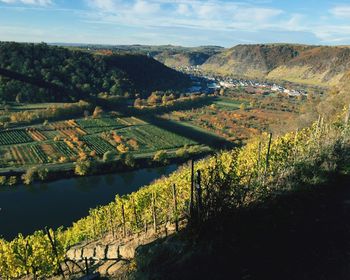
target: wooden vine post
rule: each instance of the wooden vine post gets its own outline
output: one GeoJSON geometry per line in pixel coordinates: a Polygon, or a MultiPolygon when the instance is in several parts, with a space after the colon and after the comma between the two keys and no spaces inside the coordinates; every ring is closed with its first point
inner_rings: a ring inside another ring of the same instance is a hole
{"type": "Polygon", "coordinates": [[[126,225],[125,212],[124,205],[123,201],[121,205],[122,215],[122,219],[123,233],[123,237],[126,237],[126,225]]]}
{"type": "Polygon", "coordinates": [[[85,266],[86,270],[85,271],[87,277],[89,275],[89,271],[88,260],[86,256],[84,260],[85,260],[85,266]]]}
{"type": "Polygon", "coordinates": [[[344,119],[345,122],[345,124],[346,126],[349,122],[350,116],[350,103],[349,105],[345,116],[345,121],[344,119]]]}
{"type": "Polygon", "coordinates": [[[191,219],[193,217],[194,203],[194,161],[192,158],[191,163],[191,181],[190,198],[190,215],[191,219]]]}
{"type": "Polygon", "coordinates": [[[258,171],[261,163],[261,155],[262,145],[261,141],[259,141],[258,148],[258,154],[257,165],[258,171]]]}
{"type": "Polygon", "coordinates": [[[135,227],[138,228],[139,224],[137,213],[136,205],[134,199],[132,199],[133,211],[135,223],[135,227]]]}
{"type": "Polygon", "coordinates": [[[57,250],[55,242],[55,236],[52,237],[50,232],[48,228],[46,227],[45,226],[45,230],[48,237],[57,262],[59,271],[63,278],[65,278],[64,272],[59,261],[58,251],[57,250]]]}
{"type": "Polygon", "coordinates": [[[153,222],[153,226],[154,232],[157,232],[157,223],[156,208],[155,203],[156,201],[155,196],[155,195],[152,191],[152,212],[153,222]]]}
{"type": "Polygon", "coordinates": [[[177,209],[177,199],[176,186],[174,183],[172,186],[173,193],[172,191],[173,195],[173,208],[175,224],[175,229],[177,233],[179,230],[179,225],[177,209]]]}
{"type": "Polygon", "coordinates": [[[113,238],[115,238],[115,233],[113,221],[112,215],[112,211],[109,207],[108,210],[108,212],[109,216],[111,229],[113,238]]]}
{"type": "Polygon", "coordinates": [[[265,179],[267,174],[267,171],[269,167],[269,161],[270,155],[271,145],[272,137],[272,133],[270,133],[269,136],[268,146],[265,162],[265,166],[264,177],[263,184],[265,183],[265,179]]]}
{"type": "Polygon", "coordinates": [[[196,196],[197,202],[197,213],[198,221],[202,220],[201,219],[202,205],[202,195],[201,178],[201,172],[199,169],[197,172],[197,181],[196,188],[197,198],[196,196]]]}

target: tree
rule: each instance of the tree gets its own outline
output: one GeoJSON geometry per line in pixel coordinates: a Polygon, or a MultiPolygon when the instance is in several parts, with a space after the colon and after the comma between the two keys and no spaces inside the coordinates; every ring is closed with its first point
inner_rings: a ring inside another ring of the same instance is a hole
{"type": "Polygon", "coordinates": [[[129,148],[124,144],[122,143],[117,146],[117,150],[121,153],[125,153],[129,151],[129,148]]]}
{"type": "Polygon", "coordinates": [[[147,102],[150,105],[155,105],[159,102],[159,98],[156,92],[154,92],[148,97],[147,102]]]}
{"type": "Polygon", "coordinates": [[[136,99],[135,99],[134,103],[134,107],[137,108],[143,107],[142,106],[143,104],[142,99],[138,98],[136,99]]]}
{"type": "Polygon", "coordinates": [[[241,109],[239,110],[245,111],[246,109],[246,105],[243,103],[241,103],[239,108],[241,109]]]}
{"type": "Polygon", "coordinates": [[[86,175],[91,172],[92,168],[92,161],[88,159],[83,159],[85,160],[78,159],[76,163],[75,164],[75,174],[82,176],[86,175]]]}
{"type": "Polygon", "coordinates": [[[104,153],[103,157],[103,161],[105,162],[109,162],[115,159],[116,155],[116,153],[112,151],[108,151],[104,153]]]}
{"type": "Polygon", "coordinates": [[[129,153],[124,153],[120,155],[120,159],[122,163],[126,166],[130,167],[134,167],[135,165],[135,158],[129,153]]]}
{"type": "Polygon", "coordinates": [[[37,173],[38,178],[43,181],[47,179],[48,175],[49,172],[47,168],[38,168],[37,173]]]}
{"type": "Polygon", "coordinates": [[[21,177],[23,181],[24,184],[29,185],[35,180],[37,172],[38,171],[36,167],[34,167],[27,169],[27,170],[21,177]]]}
{"type": "Polygon", "coordinates": [[[100,118],[103,111],[101,107],[100,106],[96,106],[93,113],[93,118],[100,118]]]}
{"type": "Polygon", "coordinates": [[[181,158],[187,158],[189,157],[189,153],[187,149],[185,148],[187,147],[181,147],[183,148],[178,148],[180,149],[176,150],[176,157],[181,158]]]}
{"type": "Polygon", "coordinates": [[[131,140],[127,140],[129,141],[127,142],[130,147],[134,150],[138,150],[139,149],[139,145],[137,141],[134,139],[129,139],[131,140]]]}
{"type": "Polygon", "coordinates": [[[157,151],[154,156],[153,159],[154,161],[162,163],[166,163],[167,159],[167,153],[163,150],[159,150],[161,151],[157,151]]]}
{"type": "Polygon", "coordinates": [[[169,96],[168,97],[165,93],[162,97],[162,104],[165,105],[170,101],[169,96]]]}
{"type": "Polygon", "coordinates": [[[122,94],[122,90],[121,90],[119,82],[115,84],[110,88],[110,93],[113,95],[121,96],[122,94]]]}

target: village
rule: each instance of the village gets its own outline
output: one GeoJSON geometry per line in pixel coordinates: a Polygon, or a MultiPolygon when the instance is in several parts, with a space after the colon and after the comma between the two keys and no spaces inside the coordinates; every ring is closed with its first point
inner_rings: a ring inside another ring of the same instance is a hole
{"type": "Polygon", "coordinates": [[[267,95],[273,93],[281,93],[289,96],[290,97],[307,96],[308,93],[306,89],[299,89],[293,88],[289,85],[285,86],[271,82],[254,80],[233,78],[234,77],[226,77],[215,75],[203,74],[199,67],[200,66],[191,66],[179,69],[183,72],[189,74],[191,79],[193,82],[192,86],[188,89],[189,93],[212,93],[221,89],[234,89],[243,90],[248,93],[253,94],[260,94],[267,95]]]}

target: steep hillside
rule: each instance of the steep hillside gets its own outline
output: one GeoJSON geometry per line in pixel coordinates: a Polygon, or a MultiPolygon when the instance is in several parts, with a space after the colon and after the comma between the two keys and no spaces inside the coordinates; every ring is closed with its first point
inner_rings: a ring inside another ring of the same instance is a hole
{"type": "Polygon", "coordinates": [[[299,54],[300,55],[289,61],[286,64],[276,68],[268,74],[268,78],[277,79],[283,79],[295,82],[314,84],[333,85],[337,85],[339,82],[350,69],[350,48],[344,47],[314,47],[316,48],[309,49],[299,54]]]}
{"type": "Polygon", "coordinates": [[[205,63],[211,56],[221,53],[223,48],[213,46],[213,47],[186,48],[170,50],[165,50],[155,55],[154,54],[154,58],[161,62],[170,67],[177,67],[192,66],[201,65],[205,63]]]}
{"type": "Polygon", "coordinates": [[[180,67],[188,66],[201,65],[207,61],[210,57],[219,53],[226,49],[222,48],[224,47],[214,46],[186,47],[169,45],[151,46],[153,45],[118,45],[114,46],[96,45],[80,45],[74,46],[82,49],[89,50],[93,52],[107,54],[117,53],[140,54],[147,55],[152,57],[169,67],[175,68],[180,67]]]}
{"type": "Polygon", "coordinates": [[[302,45],[280,44],[271,44],[265,45],[239,45],[211,57],[202,66],[203,70],[217,74],[232,75],[240,77],[290,81],[299,83],[328,86],[337,84],[342,78],[346,72],[350,70],[350,48],[346,47],[310,46],[302,45]]]}
{"type": "Polygon", "coordinates": [[[143,55],[128,55],[115,53],[110,56],[94,54],[79,50],[41,44],[24,44],[8,42],[0,42],[0,69],[10,70],[15,75],[0,75],[0,100],[11,101],[15,100],[36,102],[47,101],[69,101],[88,98],[102,92],[106,92],[112,95],[122,95],[126,92],[141,92],[144,96],[155,90],[180,89],[189,85],[189,80],[186,76],[167,67],[152,58],[143,55]],[[38,87],[18,81],[16,73],[26,78],[32,79],[38,87]],[[59,92],[54,90],[58,88],[63,89],[59,92]]]}
{"type": "Polygon", "coordinates": [[[231,74],[239,76],[254,77],[263,78],[272,70],[277,67],[284,64],[288,61],[299,55],[300,52],[307,47],[302,46],[284,45],[239,45],[214,56],[213,56],[203,65],[203,69],[208,71],[215,72],[222,74],[231,74]]]}

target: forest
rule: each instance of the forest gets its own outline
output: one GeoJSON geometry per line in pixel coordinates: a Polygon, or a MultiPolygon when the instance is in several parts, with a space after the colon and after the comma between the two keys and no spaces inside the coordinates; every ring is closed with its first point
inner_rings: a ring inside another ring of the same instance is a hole
{"type": "Polygon", "coordinates": [[[79,101],[81,99],[89,99],[103,93],[113,96],[120,96],[136,94],[146,97],[151,91],[156,90],[182,89],[189,85],[189,79],[183,74],[169,68],[147,56],[125,54],[121,55],[115,54],[110,56],[98,54],[92,54],[86,51],[53,46],[49,46],[45,43],[37,44],[22,44],[11,42],[0,42],[0,69],[10,71],[8,77],[0,76],[0,100],[4,102],[14,101],[21,102],[79,101]],[[11,77],[21,75],[32,80],[32,84],[22,82],[11,77]]]}

